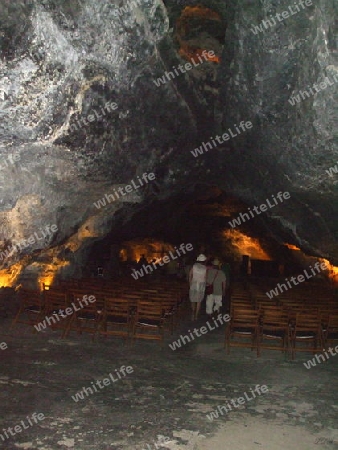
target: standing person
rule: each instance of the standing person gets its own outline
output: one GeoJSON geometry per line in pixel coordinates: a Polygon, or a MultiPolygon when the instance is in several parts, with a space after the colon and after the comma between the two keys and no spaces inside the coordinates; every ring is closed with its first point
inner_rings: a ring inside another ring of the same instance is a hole
{"type": "Polygon", "coordinates": [[[218,259],[214,259],[212,263],[212,268],[207,271],[207,277],[206,281],[207,285],[213,285],[213,292],[207,296],[206,303],[206,312],[209,317],[214,313],[218,313],[222,305],[222,299],[225,294],[226,288],[226,277],[223,271],[219,269],[220,263],[218,259]]]}
{"type": "Polygon", "coordinates": [[[148,263],[147,259],[145,258],[145,254],[142,254],[140,259],[139,260],[137,264],[138,264],[138,268],[141,269],[143,265],[147,265],[148,263]]]}
{"type": "Polygon", "coordinates": [[[191,304],[192,310],[192,320],[196,320],[198,316],[203,298],[204,298],[206,282],[206,266],[205,264],[207,259],[204,254],[200,254],[197,258],[196,262],[192,267],[189,274],[189,281],[190,285],[189,296],[191,304]]]}

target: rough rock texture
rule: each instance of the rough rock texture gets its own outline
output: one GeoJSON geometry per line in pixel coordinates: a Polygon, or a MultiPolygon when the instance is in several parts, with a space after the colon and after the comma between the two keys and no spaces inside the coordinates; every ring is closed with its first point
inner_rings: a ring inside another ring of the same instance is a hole
{"type": "Polygon", "coordinates": [[[302,247],[310,251],[337,257],[338,217],[337,179],[325,171],[336,164],[338,151],[337,130],[338,109],[337,96],[338,79],[337,2],[324,0],[304,9],[281,22],[276,25],[256,34],[251,30],[254,25],[260,25],[262,20],[270,19],[278,13],[289,10],[290,1],[261,1],[259,6],[248,0],[235,2],[235,6],[230,8],[223,60],[223,86],[220,101],[223,106],[222,129],[242,120],[251,120],[254,126],[251,134],[244,134],[242,143],[239,138],[232,141],[232,150],[224,161],[224,167],[229,166],[227,188],[231,189],[241,198],[254,205],[280,191],[290,191],[291,199],[280,208],[271,211],[272,227],[283,227],[288,230],[302,247]],[[306,90],[310,92],[310,99],[304,94],[305,99],[293,106],[288,100],[293,95],[306,90]],[[317,93],[315,89],[309,90],[316,83],[323,81],[328,76],[331,85],[317,93]]]}
{"type": "Polygon", "coordinates": [[[252,206],[260,204],[279,191],[289,191],[292,199],[266,212],[263,219],[279,241],[288,238],[310,253],[327,257],[337,265],[338,211],[336,174],[328,175],[325,171],[337,163],[337,88],[338,82],[337,25],[337,3],[333,0],[321,0],[257,35],[250,28],[273,15],[288,9],[289,1],[204,1],[203,6],[211,8],[220,19],[193,18],[185,24],[186,34],[182,37],[195,47],[205,43],[204,49],[222,52],[220,64],[209,61],[159,86],[153,81],[174,67],[187,62],[178,52],[181,41],[176,25],[184,5],[176,1],[145,0],[115,4],[107,0],[40,0],[14,1],[1,3],[0,104],[0,186],[1,190],[0,215],[2,251],[9,251],[0,261],[3,269],[18,263],[17,270],[34,271],[48,263],[50,269],[62,265],[67,275],[81,274],[81,263],[91,243],[114,229],[115,214],[120,208],[126,217],[157,200],[165,200],[183,190],[191,191],[197,182],[215,185],[252,206]],[[195,159],[190,151],[241,121],[252,121],[253,128],[195,159]],[[102,208],[94,207],[94,202],[145,173],[155,172],[156,180],[102,208]],[[332,82],[336,75],[336,83],[292,106],[287,99],[328,76],[332,82]],[[57,225],[57,231],[11,252],[12,247],[52,224],[57,225]]]}

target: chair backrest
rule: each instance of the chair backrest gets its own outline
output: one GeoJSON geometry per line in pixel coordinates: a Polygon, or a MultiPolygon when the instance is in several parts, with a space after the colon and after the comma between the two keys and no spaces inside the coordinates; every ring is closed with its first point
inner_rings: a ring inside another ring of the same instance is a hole
{"type": "Polygon", "coordinates": [[[125,293],[121,294],[121,298],[128,300],[129,303],[131,307],[136,307],[139,301],[144,299],[144,294],[141,292],[128,292],[130,293],[125,293]]]}
{"type": "Polygon", "coordinates": [[[74,304],[87,310],[102,309],[103,307],[103,299],[91,290],[85,289],[81,289],[71,289],[67,291],[68,297],[69,302],[73,302],[74,304]],[[95,298],[95,302],[88,302],[88,298],[93,295],[95,298]]]}
{"type": "Polygon", "coordinates": [[[264,305],[260,305],[258,309],[260,310],[262,315],[263,315],[269,312],[274,313],[282,313],[286,314],[286,313],[285,309],[281,306],[277,306],[262,304],[264,305]]]}
{"type": "Polygon", "coordinates": [[[66,293],[65,292],[49,290],[48,291],[44,291],[44,297],[46,312],[48,313],[58,309],[65,309],[69,304],[68,298],[66,293]]]}
{"type": "Polygon", "coordinates": [[[130,303],[128,299],[122,298],[109,297],[105,297],[104,300],[104,306],[103,313],[105,316],[126,317],[130,315],[130,303]]]}
{"type": "Polygon", "coordinates": [[[230,324],[235,327],[240,326],[244,327],[247,326],[249,327],[254,326],[258,326],[259,324],[260,316],[260,312],[256,310],[250,309],[235,309],[232,313],[231,315],[230,324]]]}
{"type": "Polygon", "coordinates": [[[265,325],[267,327],[282,328],[286,328],[288,325],[289,321],[289,317],[286,311],[279,309],[281,310],[263,309],[261,318],[262,324],[263,329],[265,325]]]}
{"type": "Polygon", "coordinates": [[[136,315],[136,319],[137,321],[141,319],[149,319],[158,320],[162,318],[163,316],[163,308],[161,303],[155,302],[139,301],[137,305],[136,315]]]}
{"type": "Polygon", "coordinates": [[[230,313],[231,317],[232,316],[236,313],[242,311],[256,311],[252,304],[248,303],[242,303],[238,304],[234,303],[236,304],[231,304],[230,313]]]}
{"type": "Polygon", "coordinates": [[[143,293],[148,295],[149,294],[153,294],[155,295],[159,293],[159,290],[157,289],[143,288],[142,291],[143,293]]]}
{"type": "Polygon", "coordinates": [[[338,313],[336,314],[330,314],[328,320],[328,328],[332,333],[332,331],[336,331],[338,334],[338,313]]]}
{"type": "Polygon", "coordinates": [[[18,295],[21,303],[23,303],[27,305],[41,305],[43,302],[43,298],[42,293],[38,290],[21,289],[18,291],[18,295]]]}
{"type": "Polygon", "coordinates": [[[231,310],[235,308],[241,308],[254,309],[253,305],[252,305],[251,301],[247,300],[231,300],[231,310]]]}
{"type": "Polygon", "coordinates": [[[319,330],[319,329],[321,325],[320,315],[317,311],[317,313],[310,313],[298,312],[296,315],[295,327],[295,331],[312,331],[319,330]]]}

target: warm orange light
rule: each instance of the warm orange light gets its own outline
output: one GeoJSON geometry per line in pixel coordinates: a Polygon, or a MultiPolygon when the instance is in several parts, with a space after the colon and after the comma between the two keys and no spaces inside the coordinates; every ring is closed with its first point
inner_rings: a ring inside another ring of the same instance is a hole
{"type": "Polygon", "coordinates": [[[194,62],[198,65],[205,61],[206,60],[218,63],[220,62],[220,57],[216,56],[217,55],[211,56],[209,55],[207,50],[199,49],[194,50],[187,45],[182,45],[182,46],[179,51],[180,56],[188,60],[193,63],[194,62]]]}
{"type": "Polygon", "coordinates": [[[52,262],[47,264],[37,263],[32,264],[39,266],[40,275],[38,279],[39,286],[42,291],[43,288],[43,284],[48,285],[52,285],[56,276],[62,267],[70,266],[70,261],[62,260],[58,255],[66,250],[75,253],[82,245],[85,240],[101,236],[95,228],[95,220],[89,218],[77,231],[76,233],[69,237],[67,243],[62,246],[49,249],[47,252],[49,259],[52,262]]]}
{"type": "Polygon", "coordinates": [[[199,5],[197,6],[188,6],[184,8],[177,22],[177,32],[176,36],[179,43],[180,48],[179,52],[180,56],[197,65],[201,64],[201,62],[210,61],[217,63],[219,63],[221,59],[217,55],[209,56],[208,51],[213,49],[203,49],[190,46],[186,36],[189,32],[190,22],[192,18],[200,18],[208,20],[222,21],[221,16],[217,13],[206,7],[199,5]]]}
{"type": "Polygon", "coordinates": [[[322,271],[323,278],[328,277],[326,278],[330,279],[333,283],[338,285],[338,267],[331,264],[327,259],[310,256],[301,251],[298,247],[292,244],[284,243],[284,244],[288,249],[297,251],[298,252],[293,254],[298,262],[303,266],[308,266],[308,264],[314,265],[316,262],[325,263],[327,269],[322,271]]]}
{"type": "Polygon", "coordinates": [[[22,269],[23,265],[19,263],[15,263],[17,264],[13,264],[10,268],[6,269],[0,270],[0,287],[11,287],[15,285],[20,274],[22,269]]]}
{"type": "Polygon", "coordinates": [[[296,246],[292,244],[285,243],[282,245],[285,245],[288,249],[293,250],[294,250],[301,251],[299,250],[301,249],[296,246]]]}
{"type": "Polygon", "coordinates": [[[338,285],[338,268],[337,266],[333,266],[327,259],[323,258],[318,258],[320,262],[324,262],[326,265],[328,269],[327,268],[326,275],[327,275],[329,279],[331,279],[333,283],[338,285]]]}
{"type": "Polygon", "coordinates": [[[237,230],[232,230],[228,229],[223,232],[224,237],[230,240],[234,251],[238,257],[242,255],[249,255],[251,259],[266,260],[271,260],[271,258],[265,251],[261,246],[259,240],[246,235],[242,233],[237,230]]]}
{"type": "Polygon", "coordinates": [[[40,290],[43,290],[44,286],[45,285],[49,286],[52,285],[55,278],[57,274],[60,270],[61,268],[69,265],[70,263],[69,261],[65,261],[61,260],[56,257],[53,257],[53,263],[49,264],[32,263],[34,264],[32,265],[38,265],[40,270],[40,275],[38,278],[38,283],[40,290]]]}
{"type": "Polygon", "coordinates": [[[5,270],[1,270],[3,271],[0,271],[0,287],[11,287],[14,283],[11,274],[6,273],[9,271],[5,270]]]}
{"type": "Polygon", "coordinates": [[[49,287],[53,284],[54,276],[50,276],[46,277],[39,277],[38,281],[40,290],[49,290],[49,287]]]}
{"type": "Polygon", "coordinates": [[[139,261],[139,260],[143,254],[148,262],[155,260],[156,263],[162,260],[163,256],[174,250],[174,246],[170,244],[166,243],[162,241],[158,241],[151,239],[145,239],[143,240],[136,240],[125,242],[119,254],[121,260],[124,261],[130,260],[135,261],[139,261]]]}
{"type": "Polygon", "coordinates": [[[180,18],[180,20],[185,18],[198,17],[213,20],[221,21],[221,17],[219,14],[212,10],[206,7],[199,5],[195,6],[186,6],[182,11],[180,18]]]}

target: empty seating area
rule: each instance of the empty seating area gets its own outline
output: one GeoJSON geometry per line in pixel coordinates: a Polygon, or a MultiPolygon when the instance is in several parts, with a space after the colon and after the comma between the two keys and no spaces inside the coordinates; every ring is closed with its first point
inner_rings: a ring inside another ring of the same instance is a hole
{"type": "Polygon", "coordinates": [[[147,339],[163,341],[165,333],[172,334],[182,318],[183,301],[187,299],[188,287],[186,282],[161,280],[160,282],[143,283],[139,280],[133,281],[128,278],[117,281],[109,281],[102,279],[88,279],[64,281],[52,286],[42,285],[42,292],[24,289],[19,290],[20,307],[12,322],[12,327],[18,323],[30,324],[33,328],[33,332],[44,330],[49,327],[54,330],[61,330],[60,338],[71,337],[73,333],[87,333],[91,335],[93,341],[97,341],[102,337],[121,337],[132,343],[136,339],[147,339]],[[44,322],[44,326],[38,326],[44,322]]]}
{"type": "MultiPolygon", "coordinates": [[[[20,307],[12,322],[12,326],[22,323],[32,326],[33,332],[44,331],[49,328],[60,331],[60,338],[71,338],[76,334],[88,334],[95,343],[103,339],[120,337],[130,344],[138,340],[155,340],[163,344],[165,336],[172,336],[182,322],[189,307],[188,294],[189,287],[186,281],[168,280],[145,282],[140,280],[122,279],[118,281],[110,281],[100,278],[64,281],[54,286],[43,286],[42,291],[22,289],[18,292],[20,299],[20,307]]],[[[318,283],[305,283],[272,298],[266,295],[273,287],[273,280],[263,280],[258,281],[234,282],[232,288],[230,315],[231,319],[225,328],[225,345],[227,355],[234,348],[240,347],[249,349],[259,357],[267,350],[276,350],[294,359],[298,352],[316,353],[338,344],[338,303],[329,287],[318,283]]]]}
{"type": "Polygon", "coordinates": [[[338,301],[334,298],[332,290],[323,284],[309,283],[298,286],[270,299],[266,294],[274,287],[261,280],[260,284],[255,284],[250,282],[234,284],[231,302],[230,322],[225,332],[225,348],[229,354],[232,347],[245,347],[255,351],[258,357],[264,349],[281,351],[293,359],[297,352],[307,352],[316,353],[328,348],[333,343],[338,343],[338,301]]]}

